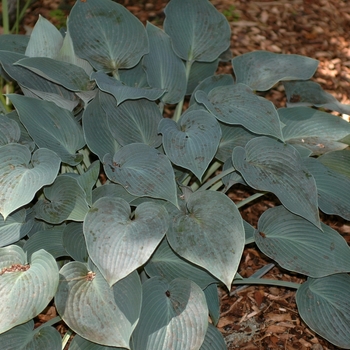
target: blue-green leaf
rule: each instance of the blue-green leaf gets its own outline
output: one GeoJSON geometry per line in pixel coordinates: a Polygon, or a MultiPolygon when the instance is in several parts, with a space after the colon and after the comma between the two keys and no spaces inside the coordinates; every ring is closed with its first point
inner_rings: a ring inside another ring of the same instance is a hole
{"type": "Polygon", "coordinates": [[[47,230],[38,231],[29,238],[24,244],[23,249],[27,254],[28,258],[32,256],[33,253],[41,249],[43,249],[49,253],[55,258],[66,256],[69,256],[63,246],[63,240],[62,238],[65,225],[59,225],[61,226],[56,226],[47,230]]]}
{"type": "Polygon", "coordinates": [[[242,175],[245,181],[253,188],[263,191],[269,191],[275,194],[286,208],[293,213],[305,218],[315,225],[320,228],[320,222],[318,210],[317,191],[315,180],[312,175],[302,163],[302,159],[296,149],[289,145],[267,137],[258,137],[249,141],[245,147],[237,147],[233,150],[233,154],[232,158],[234,166],[242,175]]]}
{"type": "Polygon", "coordinates": [[[334,214],[342,217],[347,220],[350,220],[350,194],[344,189],[350,189],[350,178],[331,169],[321,163],[321,162],[314,158],[306,158],[303,163],[311,173],[315,179],[318,193],[318,200],[319,208],[325,213],[330,215],[334,214]]]}
{"type": "Polygon", "coordinates": [[[143,283],[142,304],[140,319],[138,324],[133,334],[131,344],[133,350],[161,350],[165,349],[184,350],[199,349],[204,339],[208,325],[208,309],[203,291],[192,281],[185,279],[175,279],[169,283],[159,277],[154,277],[143,283]]]}
{"type": "Polygon", "coordinates": [[[142,23],[123,6],[114,2],[107,0],[89,0],[83,2],[77,1],[71,11],[69,19],[68,26],[76,54],[80,57],[89,61],[92,66],[97,70],[103,70],[107,72],[112,72],[122,68],[130,68],[136,65],[140,60],[142,56],[148,52],[148,43],[146,31],[142,23]]]}
{"type": "Polygon", "coordinates": [[[192,95],[191,99],[194,99],[193,93],[196,88],[198,85],[209,77],[213,76],[217,69],[218,67],[219,61],[218,59],[211,62],[194,62],[191,66],[190,72],[187,85],[186,94],[187,95],[192,95]]]}
{"type": "Polygon", "coordinates": [[[350,178],[350,166],[349,168],[350,160],[350,150],[339,150],[341,151],[336,151],[327,153],[318,158],[320,162],[329,168],[333,170],[350,178]]]}
{"type": "Polygon", "coordinates": [[[71,222],[64,227],[63,232],[62,239],[63,247],[66,251],[75,261],[86,262],[88,261],[88,254],[84,236],[83,231],[83,223],[71,222]]]}
{"type": "Polygon", "coordinates": [[[133,143],[144,143],[155,148],[160,146],[161,142],[161,137],[158,133],[158,125],[162,118],[160,111],[156,103],[144,99],[140,99],[135,101],[126,101],[118,106],[114,97],[108,94],[101,94],[100,96],[101,105],[107,115],[108,125],[113,136],[121,146],[133,143]]]}
{"type": "Polygon", "coordinates": [[[156,88],[143,88],[127,86],[120,81],[103,73],[104,72],[99,71],[92,74],[91,78],[95,80],[100,90],[113,95],[116,100],[118,105],[127,100],[137,100],[143,98],[154,101],[160,98],[164,94],[165,90],[156,88]]]}
{"type": "Polygon", "coordinates": [[[300,315],[308,326],[317,333],[335,345],[345,349],[350,349],[350,304],[349,300],[350,278],[349,274],[337,274],[317,279],[309,278],[306,282],[301,285],[296,294],[296,301],[300,315]]]}
{"type": "Polygon", "coordinates": [[[114,284],[144,264],[150,257],[164,236],[168,228],[168,214],[164,207],[150,202],[143,203],[138,206],[132,219],[130,205],[124,200],[120,198],[111,198],[105,197],[96,201],[86,216],[83,228],[87,247],[90,257],[110,285],[114,284]]]}
{"type": "Polygon", "coordinates": [[[173,163],[184,168],[192,171],[198,179],[201,179],[209,164],[215,155],[221,136],[221,129],[216,119],[209,113],[202,110],[187,112],[181,119],[179,125],[173,120],[164,118],[159,124],[159,132],[163,134],[163,146],[166,154],[173,163]]]}
{"type": "Polygon", "coordinates": [[[217,59],[230,45],[230,27],[225,17],[207,0],[194,0],[190,1],[184,0],[172,0],[166,7],[164,11],[166,15],[164,26],[165,31],[171,38],[174,51],[178,56],[186,61],[192,61],[211,62],[217,59]]]}
{"type": "Polygon", "coordinates": [[[70,344],[69,349],[70,350],[125,350],[125,348],[117,347],[104,346],[90,341],[76,334],[70,344]]]}
{"type": "Polygon", "coordinates": [[[2,34],[0,37],[0,44],[1,50],[3,50],[24,54],[29,41],[29,36],[21,34],[2,34]]]}
{"type": "Polygon", "coordinates": [[[209,284],[218,282],[219,281],[215,278],[204,269],[182,258],[173,251],[169,245],[165,238],[157,248],[155,252],[145,266],[146,273],[151,277],[159,276],[165,279],[169,282],[176,278],[183,278],[191,280],[197,284],[203,289],[207,287],[209,284]]]}
{"type": "Polygon", "coordinates": [[[104,156],[109,153],[114,154],[121,147],[117,141],[113,137],[109,128],[107,120],[107,116],[100,104],[100,97],[101,93],[98,93],[94,99],[90,102],[84,111],[82,121],[83,129],[86,142],[90,150],[98,156],[101,162],[102,162],[104,156]]]}
{"type": "Polygon", "coordinates": [[[281,122],[285,124],[284,128],[282,130],[285,141],[293,145],[298,145],[311,150],[314,155],[318,155],[327,153],[331,151],[340,150],[346,148],[348,145],[338,141],[350,134],[350,124],[341,118],[331,114],[307,107],[296,107],[292,108],[282,108],[278,110],[281,122]]]}
{"type": "Polygon", "coordinates": [[[60,271],[60,281],[57,292],[55,296],[55,304],[58,312],[67,325],[73,330],[81,336],[100,345],[120,347],[129,349],[129,340],[139,318],[141,306],[141,283],[137,272],[133,272],[122,280],[110,287],[97,268],[78,262],[70,262],[62,267],[60,271]]]}
{"type": "Polygon", "coordinates": [[[63,41],[63,37],[59,31],[50,21],[39,15],[39,18],[34,27],[29,40],[25,53],[26,56],[33,57],[45,57],[54,58],[58,53],[62,45],[63,41]]]}
{"type": "Polygon", "coordinates": [[[109,197],[114,198],[118,197],[122,198],[128,202],[129,203],[139,197],[137,197],[132,195],[121,185],[120,184],[108,183],[98,187],[93,190],[92,195],[92,203],[103,197],[109,197]]]}
{"type": "Polygon", "coordinates": [[[205,269],[225,284],[229,290],[233,279],[237,271],[245,243],[245,235],[241,215],[232,200],[222,193],[213,191],[198,191],[190,195],[187,204],[187,212],[180,212],[172,218],[167,237],[170,245],[175,252],[185,259],[205,269]]]}
{"type": "Polygon", "coordinates": [[[4,115],[0,115],[0,146],[2,146],[11,143],[16,143],[19,141],[21,132],[18,124],[15,120],[11,119],[4,115]]]}
{"type": "Polygon", "coordinates": [[[29,265],[22,249],[17,246],[9,246],[5,248],[0,248],[0,313],[2,316],[0,319],[0,334],[15,326],[28,321],[39,314],[48,304],[55,294],[57,289],[59,276],[56,262],[52,255],[43,250],[36,251],[32,256],[29,265]]]}
{"type": "Polygon", "coordinates": [[[256,51],[240,55],[232,59],[232,63],[237,83],[242,83],[248,85],[251,89],[261,91],[266,91],[273,87],[277,82],[287,80],[306,80],[311,78],[314,74],[317,68],[319,62],[316,60],[308,57],[292,54],[280,54],[264,51],[256,51]]]}
{"type": "Polygon", "coordinates": [[[68,109],[72,111],[79,102],[78,97],[72,92],[57,84],[53,83],[29,70],[20,66],[13,64],[27,56],[12,52],[0,50],[0,61],[6,73],[19,84],[23,91],[29,94],[33,94],[48,101],[51,101],[55,103],[60,107],[68,109]]]}
{"type": "MultiPolygon", "coordinates": [[[[194,91],[190,99],[190,105],[195,102],[195,93],[200,90],[203,91],[208,94],[213,89],[220,86],[229,86],[234,84],[234,81],[232,75],[226,74],[220,74],[216,75],[209,75],[211,76],[204,78],[206,79],[201,78],[197,80],[193,90],[190,92],[194,91]]],[[[194,70],[196,71],[196,67],[198,63],[196,61],[191,68],[191,72],[194,70]]],[[[203,65],[203,63],[199,63],[199,65],[203,65]]]]}
{"type": "Polygon", "coordinates": [[[226,124],[241,125],[250,131],[256,134],[274,136],[279,139],[283,139],[279,117],[273,103],[263,98],[256,96],[250,88],[243,84],[236,84],[229,87],[225,86],[220,86],[211,90],[208,95],[203,91],[197,91],[195,97],[198,102],[203,104],[217,119],[226,124]]]}
{"type": "Polygon", "coordinates": [[[311,81],[294,81],[290,82],[284,82],[283,86],[284,85],[287,97],[287,107],[302,106],[309,106],[322,107],[345,114],[350,114],[350,105],[343,104],[338,101],[334,96],[329,93],[325,92],[319,84],[315,82],[311,81]]]}
{"type": "Polygon", "coordinates": [[[215,153],[215,158],[223,162],[232,157],[232,153],[234,148],[238,146],[245,147],[246,143],[256,136],[243,127],[236,125],[230,125],[222,123],[219,123],[222,132],[222,136],[220,140],[219,146],[216,155],[215,153]]]}
{"type": "Polygon", "coordinates": [[[34,220],[26,217],[26,209],[22,209],[15,212],[8,216],[6,220],[0,215],[0,247],[4,246],[9,245],[18,241],[26,235],[32,228],[34,224],[34,220]]]}
{"type": "Polygon", "coordinates": [[[40,219],[53,224],[59,224],[66,220],[79,221],[83,221],[86,214],[89,208],[86,200],[86,196],[84,191],[75,179],[69,176],[60,175],[62,176],[57,177],[53,184],[44,188],[45,199],[41,199],[36,203],[34,207],[36,214],[36,218],[40,219]]]}
{"type": "Polygon", "coordinates": [[[50,149],[58,154],[63,162],[71,165],[75,165],[81,162],[83,155],[75,153],[85,145],[82,129],[78,123],[74,118],[73,113],[65,109],[59,107],[54,103],[18,95],[10,95],[10,99],[14,105],[19,115],[21,121],[25,126],[37,145],[41,148],[46,148],[50,149]]]}
{"type": "Polygon", "coordinates": [[[224,338],[220,331],[214,326],[210,323],[208,323],[208,327],[203,344],[200,348],[200,350],[227,350],[227,346],[224,338]]]}
{"type": "Polygon", "coordinates": [[[55,350],[62,350],[62,338],[59,332],[53,327],[46,326],[41,328],[34,329],[34,322],[35,321],[31,320],[26,323],[15,327],[8,331],[0,335],[0,342],[3,349],[10,350],[46,349],[55,350]]]}
{"type": "Polygon", "coordinates": [[[317,278],[341,272],[350,272],[350,249],[343,237],[336,231],[321,222],[322,232],[312,224],[303,218],[291,213],[282,206],[278,206],[267,210],[260,216],[258,224],[258,230],[255,234],[255,241],[261,251],[268,256],[279,263],[283,268],[303,274],[308,276],[317,278]]]}
{"type": "Polygon", "coordinates": [[[159,28],[148,22],[146,28],[149,40],[150,48],[150,53],[144,56],[143,61],[143,66],[147,75],[147,80],[150,86],[166,90],[166,93],[161,97],[161,101],[164,103],[174,104],[179,102],[185,94],[186,90],[186,81],[185,66],[180,58],[176,56],[171,46],[171,41],[168,35],[159,28]]]}
{"type": "Polygon", "coordinates": [[[167,200],[177,206],[177,191],[173,169],[169,160],[164,154],[147,145],[138,143],[123,146],[113,157],[109,154],[105,156],[103,162],[106,175],[112,181],[121,184],[130,193],[138,197],[149,197],[167,200]]]}
{"type": "Polygon", "coordinates": [[[45,57],[34,57],[30,58],[26,58],[22,59],[15,63],[15,64],[30,70],[42,77],[55,83],[63,86],[67,89],[71,91],[83,91],[92,89],[93,85],[84,69],[80,67],[70,63],[64,62],[49,58],[45,57]]]}
{"type": "Polygon", "coordinates": [[[206,297],[207,305],[208,305],[209,313],[211,319],[214,325],[217,325],[220,317],[220,303],[219,298],[218,287],[216,283],[212,284],[208,286],[203,290],[206,297]]]}
{"type": "Polygon", "coordinates": [[[31,154],[27,147],[19,144],[10,144],[0,147],[0,213],[3,215],[4,219],[15,210],[30,202],[36,193],[40,188],[53,182],[58,172],[60,164],[60,159],[55,153],[47,149],[37,149],[31,159],[31,154]]]}

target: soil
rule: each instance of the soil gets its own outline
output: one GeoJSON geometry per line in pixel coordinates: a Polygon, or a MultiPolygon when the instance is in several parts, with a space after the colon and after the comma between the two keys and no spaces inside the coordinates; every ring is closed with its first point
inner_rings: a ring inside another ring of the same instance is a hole
{"type": "MultiPolygon", "coordinates": [[[[232,30],[231,52],[235,56],[255,50],[266,50],[278,53],[285,53],[305,55],[319,60],[320,64],[313,80],[319,83],[325,90],[333,95],[341,102],[350,104],[350,7],[347,0],[264,0],[257,1],[243,0],[212,0],[213,4],[229,19],[232,30]]],[[[221,316],[218,326],[228,344],[228,349],[282,349],[289,350],[296,349],[329,350],[339,349],[309,329],[298,315],[295,299],[295,291],[289,289],[264,286],[251,286],[234,294],[235,287],[229,294],[227,290],[220,290],[221,308],[221,316]]],[[[69,0],[40,0],[33,3],[22,22],[21,31],[30,31],[40,14],[49,19],[56,25],[62,25],[62,17],[65,18],[74,2],[69,0]]],[[[125,0],[118,2],[123,4],[143,22],[149,21],[161,26],[164,17],[163,10],[167,2],[163,0],[125,0]]],[[[263,266],[272,262],[252,244],[246,247],[239,269],[240,275],[248,277],[263,266]]],[[[255,227],[260,214],[278,202],[275,196],[271,195],[242,210],[242,217],[255,227]]],[[[350,223],[338,217],[322,215],[322,220],[340,233],[350,244],[350,223]]],[[[276,266],[265,277],[271,279],[290,281],[300,283],[306,280],[304,276],[292,273],[276,266]]],[[[277,107],[285,106],[284,90],[280,85],[268,91],[268,98],[274,102],[277,107]]],[[[243,186],[235,186],[229,195],[236,203],[254,193],[243,186]]],[[[44,322],[56,315],[54,307],[50,307],[37,318],[37,322],[44,322]]],[[[220,72],[232,73],[231,66],[220,65],[220,72]]],[[[350,120],[348,115],[340,115],[343,119],[350,120]]],[[[62,325],[62,333],[66,329],[62,325]]]]}

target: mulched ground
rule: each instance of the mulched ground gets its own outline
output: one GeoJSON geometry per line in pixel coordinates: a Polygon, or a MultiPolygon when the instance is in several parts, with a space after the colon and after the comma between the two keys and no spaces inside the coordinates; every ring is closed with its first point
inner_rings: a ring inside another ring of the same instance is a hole
{"type": "MultiPolygon", "coordinates": [[[[305,55],[320,60],[320,66],[314,78],[327,92],[332,94],[343,103],[350,103],[350,7],[347,0],[279,0],[274,1],[264,0],[257,1],[243,0],[213,0],[212,3],[229,19],[232,30],[232,40],[231,49],[234,56],[255,50],[266,50],[278,53],[289,53],[305,55]]],[[[289,289],[263,286],[251,286],[231,296],[227,291],[221,289],[221,318],[218,326],[227,341],[229,349],[281,349],[290,350],[294,349],[333,350],[337,348],[311,331],[299,317],[295,301],[295,291],[289,289]]],[[[33,4],[23,22],[22,30],[30,30],[37,19],[39,13],[59,26],[63,22],[56,9],[60,9],[63,16],[68,14],[70,7],[74,2],[69,0],[40,0],[33,4]]],[[[162,23],[164,16],[163,9],[167,2],[163,0],[143,1],[124,0],[118,2],[123,4],[143,22],[150,21],[158,25],[162,23]]],[[[239,269],[240,274],[245,277],[249,277],[257,270],[271,261],[252,244],[246,247],[239,269]]],[[[255,226],[260,215],[268,208],[275,205],[277,201],[273,195],[269,195],[242,210],[242,217],[255,226]]],[[[342,234],[350,244],[350,223],[338,217],[322,215],[322,220],[342,234]]],[[[300,283],[304,281],[305,277],[282,269],[275,266],[265,278],[289,281],[300,283]]],[[[286,105],[282,86],[276,86],[268,93],[268,97],[279,107],[286,105]]],[[[239,185],[230,192],[230,197],[235,201],[239,201],[254,193],[239,185]]],[[[43,322],[55,316],[55,310],[50,308],[44,313],[38,318],[43,322]]],[[[221,66],[220,71],[231,73],[231,67],[221,66]]],[[[349,116],[343,115],[344,119],[348,120],[349,116]]]]}

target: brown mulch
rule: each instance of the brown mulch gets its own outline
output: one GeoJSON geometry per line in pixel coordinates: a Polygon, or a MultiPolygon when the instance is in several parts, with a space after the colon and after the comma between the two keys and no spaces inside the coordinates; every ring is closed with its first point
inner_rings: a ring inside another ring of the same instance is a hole
{"type": "MultiPolygon", "coordinates": [[[[212,0],[213,4],[226,15],[230,22],[232,30],[231,50],[234,56],[255,50],[266,50],[278,53],[288,53],[304,55],[320,60],[320,64],[314,80],[343,103],[350,103],[350,3],[346,0],[262,0],[258,1],[242,0],[212,0]]],[[[228,349],[282,349],[331,350],[338,349],[308,328],[298,315],[295,299],[295,291],[289,289],[264,286],[251,286],[231,297],[227,291],[221,289],[221,316],[218,327],[228,343],[228,349]]],[[[118,2],[123,4],[143,22],[150,21],[156,24],[161,24],[164,18],[163,9],[167,2],[163,0],[143,1],[124,0],[118,2]]],[[[31,28],[40,14],[57,24],[58,19],[51,11],[59,7],[64,13],[68,14],[73,1],[65,0],[40,0],[33,5],[24,20],[24,28],[31,28]]],[[[246,246],[239,269],[240,274],[245,277],[249,277],[257,270],[271,261],[253,245],[246,246]]],[[[276,203],[276,199],[272,195],[257,201],[253,205],[243,208],[242,217],[255,226],[261,213],[276,203]]],[[[350,244],[350,223],[338,217],[322,215],[324,221],[343,235],[350,244]]],[[[303,275],[294,274],[275,266],[266,276],[268,278],[302,283],[305,279],[303,275]]],[[[279,107],[285,105],[283,86],[278,85],[268,93],[268,97],[279,107]]],[[[239,201],[254,193],[239,185],[229,194],[234,201],[239,201]]],[[[220,66],[221,71],[232,73],[232,68],[228,66],[220,66]]],[[[343,118],[348,120],[348,116],[342,115],[343,118]]],[[[49,312],[55,314],[51,307],[49,312]]],[[[41,315],[42,319],[46,319],[45,315],[41,315]]]]}

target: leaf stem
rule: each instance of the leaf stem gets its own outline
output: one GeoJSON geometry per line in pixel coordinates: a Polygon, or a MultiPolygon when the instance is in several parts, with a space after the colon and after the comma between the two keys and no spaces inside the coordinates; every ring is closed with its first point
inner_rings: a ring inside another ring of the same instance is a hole
{"type": "Polygon", "coordinates": [[[42,328],[49,326],[51,326],[61,321],[62,320],[60,316],[57,316],[53,318],[39,326],[36,330],[37,331],[38,331],[42,328]]]}
{"type": "Polygon", "coordinates": [[[74,332],[70,329],[68,329],[64,336],[62,340],[62,350],[64,350],[64,349],[70,338],[73,333],[74,332]]]}
{"type": "MultiPolygon", "coordinates": [[[[175,110],[173,120],[174,118],[174,121],[178,122],[181,116],[182,113],[183,103],[184,105],[185,95],[182,100],[178,103],[175,110]]],[[[191,67],[194,61],[190,60],[192,61],[186,61],[185,71],[186,77],[186,85],[187,87],[188,83],[191,67]]]]}
{"type": "MultiPolygon", "coordinates": [[[[206,190],[218,181],[222,179],[225,176],[235,171],[235,168],[233,167],[230,168],[223,171],[219,174],[214,177],[207,182],[202,185],[199,189],[200,190],[206,190]]],[[[217,167],[216,168],[216,163],[220,163],[219,162],[215,162],[213,165],[213,166],[215,165],[215,167],[208,169],[216,171],[219,167],[217,167]]],[[[220,164],[221,166],[221,163],[220,164]]]]}
{"type": "Polygon", "coordinates": [[[3,0],[2,3],[2,11],[3,29],[3,34],[9,34],[9,22],[8,5],[8,0],[3,0]]]}
{"type": "Polygon", "coordinates": [[[245,278],[233,281],[231,285],[243,285],[247,284],[252,285],[271,285],[289,288],[296,289],[298,289],[301,285],[301,284],[293,282],[284,281],[280,280],[273,280],[262,278],[253,278],[249,277],[251,278],[245,278]]]}
{"type": "Polygon", "coordinates": [[[264,195],[269,192],[262,192],[260,193],[261,192],[257,193],[247,198],[236,204],[237,208],[240,208],[247,204],[264,195]]]}

